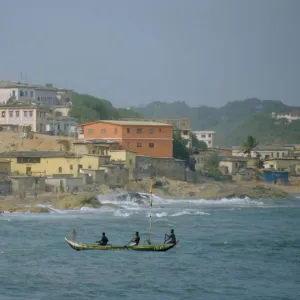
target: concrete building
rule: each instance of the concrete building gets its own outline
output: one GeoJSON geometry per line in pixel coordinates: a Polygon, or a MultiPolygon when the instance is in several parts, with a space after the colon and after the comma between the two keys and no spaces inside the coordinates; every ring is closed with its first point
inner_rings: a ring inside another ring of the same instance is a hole
{"type": "Polygon", "coordinates": [[[214,139],[215,131],[193,131],[193,132],[196,136],[199,141],[202,141],[206,143],[209,149],[210,148],[214,147],[214,139]]]}
{"type": "Polygon", "coordinates": [[[10,100],[21,102],[29,102],[40,103],[49,106],[55,106],[61,102],[66,105],[72,104],[72,91],[65,89],[59,89],[55,87],[51,84],[41,85],[31,85],[26,83],[7,81],[0,81],[0,104],[6,104],[10,100]]]}
{"type": "Polygon", "coordinates": [[[46,117],[46,113],[49,111],[46,107],[34,105],[27,104],[13,104],[11,105],[0,105],[0,128],[2,124],[5,126],[9,125],[26,126],[31,126],[31,130],[34,132],[46,133],[46,124],[47,122],[46,117]]]}
{"type": "Polygon", "coordinates": [[[12,175],[42,176],[47,176],[57,174],[64,174],[71,175],[77,177],[81,157],[77,156],[73,154],[59,151],[16,151],[14,152],[4,152],[0,153],[0,158],[5,159],[10,161],[10,167],[12,175]]]}
{"type": "MultiPolygon", "coordinates": [[[[292,150],[291,151],[292,147],[287,147],[272,145],[267,145],[265,146],[260,146],[254,149],[251,153],[251,157],[256,157],[259,155],[261,159],[280,158],[289,156],[292,150]]],[[[232,148],[232,156],[246,157],[247,155],[243,153],[243,152],[241,148],[242,147],[234,146],[232,148]]]]}
{"type": "Polygon", "coordinates": [[[169,124],[155,122],[137,121],[126,121],[104,120],[83,124],[78,126],[78,138],[81,139],[91,140],[96,139],[106,139],[116,141],[118,141],[123,149],[132,151],[139,155],[147,155],[153,157],[164,157],[173,158],[173,126],[169,124]]]}
{"type": "Polygon", "coordinates": [[[293,112],[277,113],[273,112],[272,114],[272,118],[279,120],[280,119],[285,119],[289,122],[291,123],[291,122],[296,120],[300,120],[300,111],[291,111],[293,112]]]}
{"type": "Polygon", "coordinates": [[[54,135],[59,135],[63,133],[69,136],[73,136],[74,137],[77,133],[77,126],[75,118],[70,117],[66,116],[49,116],[49,114],[46,118],[46,130],[45,128],[46,133],[54,135]]]}
{"type": "Polygon", "coordinates": [[[235,175],[242,169],[246,168],[247,160],[246,158],[242,157],[228,157],[219,161],[219,168],[221,172],[225,175],[235,175]]]}

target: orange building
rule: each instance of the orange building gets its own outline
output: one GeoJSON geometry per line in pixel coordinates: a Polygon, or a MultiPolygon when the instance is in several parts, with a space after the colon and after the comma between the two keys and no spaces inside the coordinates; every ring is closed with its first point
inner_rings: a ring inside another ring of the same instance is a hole
{"type": "Polygon", "coordinates": [[[95,139],[103,139],[119,141],[123,149],[134,151],[138,155],[142,155],[156,157],[164,157],[173,158],[173,126],[169,124],[155,122],[139,121],[129,121],[107,120],[102,120],[78,125],[78,135],[79,139],[84,139],[88,140],[95,139]]]}

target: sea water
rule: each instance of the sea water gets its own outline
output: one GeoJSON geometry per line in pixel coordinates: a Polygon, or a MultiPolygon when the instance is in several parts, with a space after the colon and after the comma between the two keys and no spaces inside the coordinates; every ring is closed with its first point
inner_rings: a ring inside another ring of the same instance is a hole
{"type": "Polygon", "coordinates": [[[0,299],[57,299],[61,300],[104,299],[224,299],[259,299],[267,300],[276,299],[300,300],[300,201],[243,200],[238,199],[214,201],[204,200],[162,200],[158,198],[153,203],[153,209],[128,201],[119,203],[120,208],[104,207],[96,210],[84,208],[77,212],[53,210],[51,214],[32,214],[6,213],[0,216],[0,299]],[[152,217],[152,242],[163,243],[165,234],[174,228],[176,236],[180,241],[176,247],[166,252],[102,251],[74,251],[64,242],[64,237],[70,237],[73,227],[78,232],[77,240],[84,242],[93,242],[101,237],[102,231],[105,231],[111,244],[126,245],[136,231],[140,232],[142,243],[147,239],[150,213],[152,217]]]}

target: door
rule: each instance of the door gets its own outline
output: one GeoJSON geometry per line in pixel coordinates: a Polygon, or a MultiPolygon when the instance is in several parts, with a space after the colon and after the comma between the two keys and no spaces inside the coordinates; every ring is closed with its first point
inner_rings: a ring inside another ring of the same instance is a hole
{"type": "Polygon", "coordinates": [[[31,167],[26,167],[26,175],[29,176],[31,175],[31,167]]]}

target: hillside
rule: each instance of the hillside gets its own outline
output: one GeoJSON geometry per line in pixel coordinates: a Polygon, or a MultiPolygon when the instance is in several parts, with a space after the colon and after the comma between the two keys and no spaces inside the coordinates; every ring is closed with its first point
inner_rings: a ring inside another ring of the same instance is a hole
{"type": "Polygon", "coordinates": [[[101,119],[105,120],[125,118],[138,118],[143,116],[136,112],[129,109],[119,109],[114,107],[108,100],[102,99],[97,98],[86,94],[80,94],[73,91],[72,100],[73,106],[70,112],[70,116],[76,118],[79,123],[83,123],[97,120],[101,119]]]}
{"type": "Polygon", "coordinates": [[[133,110],[144,115],[146,117],[190,118],[191,124],[193,130],[216,130],[216,144],[220,146],[227,146],[238,145],[248,132],[257,137],[260,143],[274,142],[274,139],[293,143],[300,142],[300,136],[295,133],[290,133],[298,129],[298,123],[287,125],[282,122],[277,123],[269,117],[272,112],[285,112],[300,108],[288,106],[279,101],[263,100],[253,98],[240,101],[233,101],[228,103],[222,107],[218,108],[205,106],[195,107],[190,107],[184,102],[165,103],[161,102],[154,102],[146,106],[140,107],[132,107],[133,110]],[[280,133],[281,137],[276,137],[280,133]]]}

